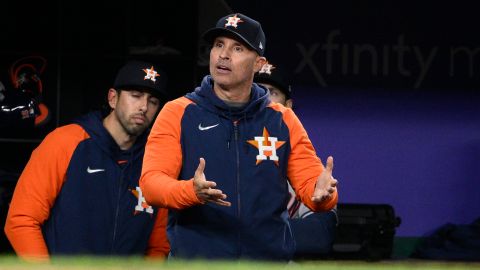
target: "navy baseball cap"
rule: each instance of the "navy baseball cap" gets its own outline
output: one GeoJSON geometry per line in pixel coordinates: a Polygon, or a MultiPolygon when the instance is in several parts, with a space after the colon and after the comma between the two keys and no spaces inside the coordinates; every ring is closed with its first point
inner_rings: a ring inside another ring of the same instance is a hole
{"type": "Polygon", "coordinates": [[[259,22],[247,16],[240,13],[236,13],[225,16],[219,19],[215,27],[208,30],[202,35],[204,39],[211,44],[216,37],[224,35],[232,35],[238,38],[245,43],[252,49],[256,51],[260,56],[264,55],[266,40],[265,35],[261,26],[259,22]]]}
{"type": "Polygon", "coordinates": [[[149,92],[158,97],[167,97],[167,92],[166,88],[167,78],[166,73],[162,70],[158,69],[155,65],[147,62],[133,60],[128,62],[119,70],[115,79],[113,87],[117,89],[130,90],[151,91],[149,92]]]}
{"type": "Polygon", "coordinates": [[[262,67],[259,72],[256,73],[254,77],[254,83],[267,83],[272,85],[279,89],[286,96],[286,100],[291,98],[291,89],[290,85],[285,82],[285,75],[281,73],[279,69],[275,66],[267,62],[262,67]]]}

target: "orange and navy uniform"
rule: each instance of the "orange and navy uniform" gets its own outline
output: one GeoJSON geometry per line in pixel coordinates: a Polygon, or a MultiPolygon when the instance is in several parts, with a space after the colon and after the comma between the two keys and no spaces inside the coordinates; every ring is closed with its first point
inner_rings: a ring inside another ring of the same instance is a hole
{"type": "Polygon", "coordinates": [[[128,151],[122,151],[102,124],[102,116],[98,111],[82,117],[75,123],[58,128],[49,134],[33,152],[30,159],[18,181],[6,220],[5,232],[17,254],[22,257],[30,259],[48,259],[50,255],[86,255],[90,254],[101,255],[144,254],[160,257],[168,254],[169,246],[166,234],[167,210],[149,207],[144,201],[138,182],[140,175],[147,134],[140,136],[128,151]]]}
{"type": "Polygon", "coordinates": [[[324,167],[317,156],[305,130],[293,111],[270,101],[266,89],[253,84],[251,91],[251,99],[244,108],[231,108],[214,94],[211,76],[206,76],[199,87],[193,92],[166,104],[157,118],[147,141],[140,185],[149,204],[170,208],[167,233],[171,246],[170,256],[188,258],[200,257],[225,259],[229,258],[266,259],[289,260],[293,255],[295,244],[288,222],[287,204],[289,199],[287,177],[299,198],[314,211],[325,211],[333,208],[337,201],[337,193],[329,200],[317,204],[311,201],[316,182],[324,167]],[[207,180],[215,181],[220,189],[228,196],[227,200],[233,204],[230,208],[208,203],[202,204],[195,194],[192,178],[202,156],[206,161],[205,173],[207,180]]]}

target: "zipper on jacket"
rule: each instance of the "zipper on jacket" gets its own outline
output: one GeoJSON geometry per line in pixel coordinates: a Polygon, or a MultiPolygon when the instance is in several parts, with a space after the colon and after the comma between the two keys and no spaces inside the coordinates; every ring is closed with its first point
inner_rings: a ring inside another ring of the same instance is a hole
{"type": "MultiPolygon", "coordinates": [[[[240,220],[241,210],[241,205],[240,184],[240,167],[239,146],[239,138],[238,121],[233,121],[234,129],[235,148],[236,152],[236,176],[237,198],[237,216],[240,220]]],[[[238,250],[240,256],[241,254],[241,232],[239,227],[238,234],[238,250]]]]}
{"type": "Polygon", "coordinates": [[[238,124],[236,120],[234,123],[234,137],[235,141],[236,159],[236,176],[237,196],[237,206],[238,204],[237,211],[237,215],[240,219],[241,207],[241,203],[240,205],[241,200],[240,195],[240,164],[239,149],[238,145],[239,139],[238,140],[239,135],[238,124]]]}
{"type": "Polygon", "coordinates": [[[115,245],[117,228],[119,212],[120,205],[121,189],[124,176],[124,172],[123,174],[125,168],[122,168],[122,172],[118,188],[117,200],[115,214],[114,223],[113,236],[111,250],[111,254],[114,254],[114,249],[115,245]]]}

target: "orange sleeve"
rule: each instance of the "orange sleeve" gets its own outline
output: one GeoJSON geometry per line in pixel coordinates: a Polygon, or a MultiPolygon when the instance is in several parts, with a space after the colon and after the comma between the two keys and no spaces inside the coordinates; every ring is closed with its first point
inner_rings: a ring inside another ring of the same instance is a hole
{"type": "Polygon", "coordinates": [[[150,257],[155,258],[163,259],[167,257],[170,249],[170,246],[167,238],[166,229],[168,218],[168,210],[164,208],[158,208],[158,212],[152,233],[149,240],[146,254],[150,257]]]}
{"type": "Polygon", "coordinates": [[[182,97],[166,104],[158,115],[150,133],[146,146],[140,182],[140,186],[144,194],[147,203],[155,206],[176,209],[183,209],[200,203],[195,193],[192,180],[181,181],[177,180],[182,166],[182,154],[180,138],[181,136],[181,121],[186,107],[192,102],[186,98],[182,97]]]}
{"type": "Polygon", "coordinates": [[[320,175],[323,171],[324,167],[318,157],[305,129],[298,118],[291,109],[275,108],[280,105],[272,105],[274,109],[283,111],[283,118],[290,131],[290,135],[291,151],[288,163],[287,176],[298,198],[308,207],[313,211],[326,211],[331,209],[337,204],[338,196],[336,190],[331,199],[318,203],[314,203],[311,199],[313,195],[317,180],[320,175]]]}
{"type": "Polygon", "coordinates": [[[49,256],[48,251],[42,233],[41,227],[48,218],[52,207],[59,192],[65,180],[66,171],[72,155],[80,140],[88,136],[84,130],[78,125],[69,125],[58,129],[50,133],[43,141],[33,152],[17,183],[12,200],[10,204],[5,226],[5,233],[17,254],[21,257],[28,260],[48,260],[49,256]]]}

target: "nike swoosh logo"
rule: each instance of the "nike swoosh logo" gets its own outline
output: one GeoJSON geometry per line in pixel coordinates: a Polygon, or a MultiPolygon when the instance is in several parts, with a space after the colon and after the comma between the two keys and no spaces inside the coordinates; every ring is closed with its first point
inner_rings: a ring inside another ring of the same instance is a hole
{"type": "Polygon", "coordinates": [[[91,174],[91,173],[95,173],[105,171],[105,169],[92,169],[89,167],[87,167],[87,172],[91,174]]]}
{"type": "Polygon", "coordinates": [[[198,129],[202,131],[210,129],[215,127],[219,125],[218,123],[214,125],[203,127],[202,128],[201,122],[198,127],[198,129]]]}

